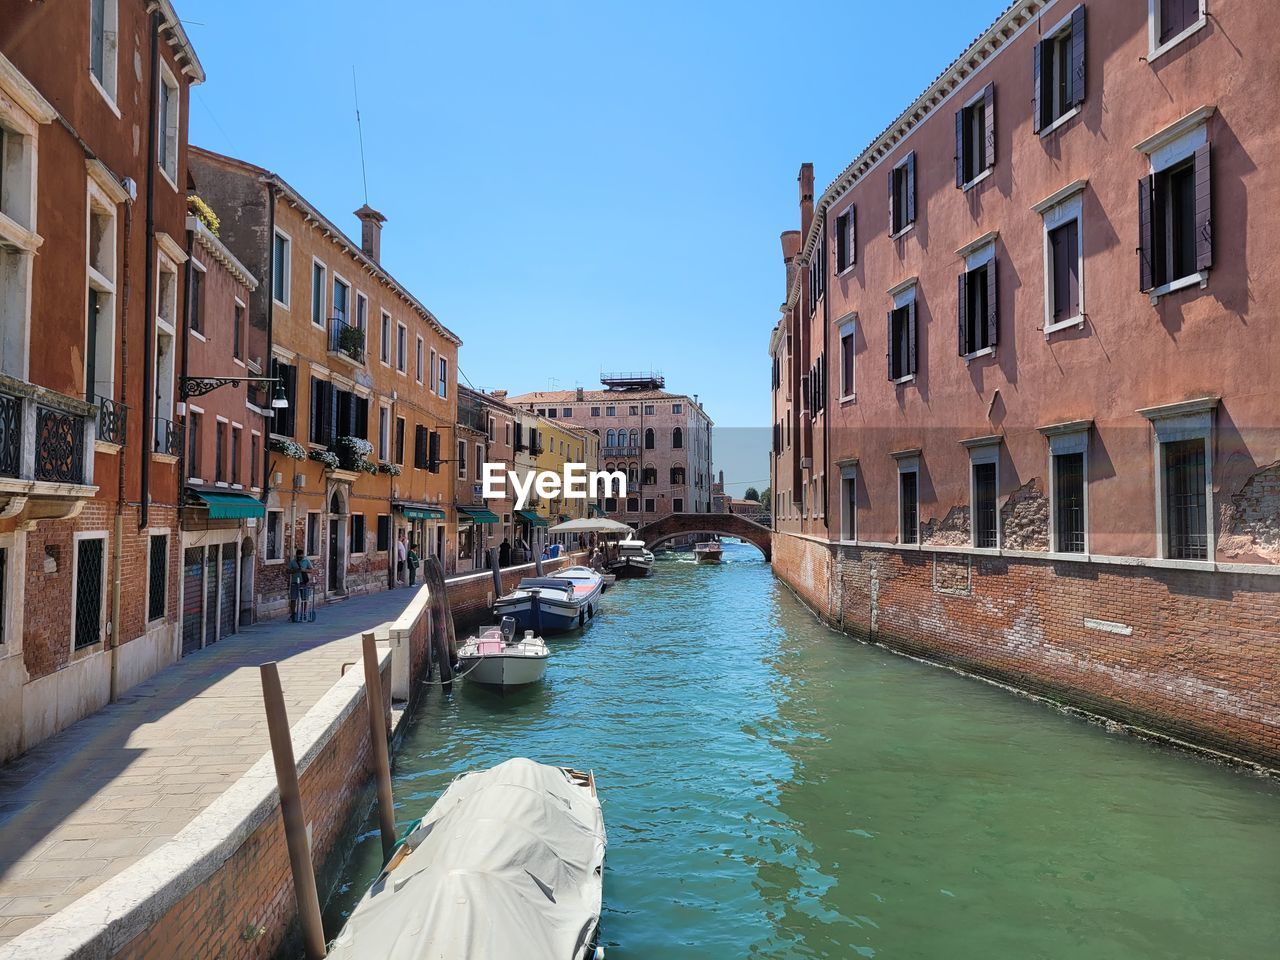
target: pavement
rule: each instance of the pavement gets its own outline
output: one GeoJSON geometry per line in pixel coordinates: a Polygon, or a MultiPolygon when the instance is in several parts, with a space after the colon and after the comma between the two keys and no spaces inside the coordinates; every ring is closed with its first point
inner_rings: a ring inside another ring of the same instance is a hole
{"type": "Polygon", "coordinates": [[[413,593],[398,588],[323,606],[312,623],[293,624],[284,619],[258,624],[181,660],[0,769],[0,946],[67,905],[167,842],[253,765],[269,748],[258,665],[277,660],[291,723],[296,723],[340,678],[343,664],[360,661],[360,634],[397,619],[413,593]]]}

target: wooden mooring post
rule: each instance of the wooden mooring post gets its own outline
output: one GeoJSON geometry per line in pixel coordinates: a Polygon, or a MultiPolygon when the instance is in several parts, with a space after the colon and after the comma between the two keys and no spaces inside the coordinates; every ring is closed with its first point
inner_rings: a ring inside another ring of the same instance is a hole
{"type": "Polygon", "coordinates": [[[380,830],[384,864],[389,860],[396,844],[396,829],[390,769],[386,720],[383,707],[383,699],[376,641],[374,633],[365,631],[362,636],[363,657],[372,754],[377,790],[380,830]]]}

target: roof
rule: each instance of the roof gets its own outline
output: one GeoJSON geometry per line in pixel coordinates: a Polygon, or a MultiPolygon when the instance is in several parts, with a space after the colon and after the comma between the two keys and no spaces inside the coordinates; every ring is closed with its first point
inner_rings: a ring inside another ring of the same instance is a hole
{"type": "Polygon", "coordinates": [[[438,320],[435,315],[379,264],[364,253],[360,246],[349,237],[280,176],[266,169],[237,158],[230,157],[192,144],[189,148],[191,152],[223,166],[234,167],[257,176],[263,184],[276,188],[293,205],[301,209],[308,218],[316,221],[330,238],[341,245],[366,271],[389,287],[443,337],[458,346],[462,346],[462,340],[438,320]]]}
{"type": "Polygon", "coordinates": [[[158,0],[157,6],[161,19],[162,29],[167,30],[171,36],[170,45],[178,47],[175,58],[182,66],[184,73],[191,77],[193,83],[202,83],[206,78],[203,67],[170,0],[158,0]]]}
{"type": "Polygon", "coordinates": [[[545,403],[554,404],[588,402],[605,402],[609,403],[656,399],[695,402],[691,397],[662,390],[649,389],[641,390],[583,390],[580,397],[576,389],[553,391],[537,391],[506,398],[507,402],[512,404],[545,403]]]}
{"type": "MultiPolygon", "coordinates": [[[[797,267],[808,265],[821,232],[826,210],[880,164],[915,127],[921,123],[994,54],[1018,34],[1052,0],[1015,0],[1012,4],[945,69],[934,79],[919,97],[865,147],[826,188],[815,204],[814,216],[796,259],[797,267]]],[[[783,310],[795,307],[801,287],[801,270],[796,269],[783,310]]]]}
{"type": "Polygon", "coordinates": [[[204,222],[197,217],[189,215],[187,219],[187,229],[192,231],[197,241],[241,283],[250,291],[256,290],[258,281],[209,228],[204,222]]]}

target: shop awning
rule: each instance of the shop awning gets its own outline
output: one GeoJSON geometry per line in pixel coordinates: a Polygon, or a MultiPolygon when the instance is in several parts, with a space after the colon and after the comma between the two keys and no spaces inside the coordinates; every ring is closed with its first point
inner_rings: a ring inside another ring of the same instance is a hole
{"type": "Polygon", "coordinates": [[[550,525],[548,520],[542,517],[535,512],[531,511],[517,511],[517,516],[529,523],[533,527],[545,527],[550,525]]]}
{"type": "Polygon", "coordinates": [[[469,521],[478,524],[492,524],[500,522],[499,518],[493,513],[485,508],[467,508],[459,507],[458,509],[460,522],[465,522],[469,521]]]}
{"type": "Polygon", "coordinates": [[[265,505],[256,498],[247,494],[214,492],[191,490],[190,494],[194,497],[198,505],[207,506],[209,519],[233,519],[260,518],[265,515],[265,505]]]}
{"type": "Polygon", "coordinates": [[[589,506],[589,516],[603,517],[606,515],[601,506],[595,503],[591,503],[589,506]]]}
{"type": "Polygon", "coordinates": [[[563,523],[568,521],[571,519],[570,515],[561,513],[557,515],[558,522],[563,523]]]}
{"type": "Polygon", "coordinates": [[[395,507],[406,519],[417,520],[445,520],[445,511],[438,508],[396,502],[395,507]]]}

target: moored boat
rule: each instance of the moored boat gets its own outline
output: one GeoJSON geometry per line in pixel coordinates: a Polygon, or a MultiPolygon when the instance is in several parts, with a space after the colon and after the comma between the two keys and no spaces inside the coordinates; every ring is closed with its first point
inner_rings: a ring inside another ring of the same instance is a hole
{"type": "Polygon", "coordinates": [[[629,539],[616,543],[616,557],[607,563],[606,568],[619,578],[637,578],[646,577],[651,574],[654,561],[654,554],[646,548],[644,541],[629,539]]]}
{"type": "Polygon", "coordinates": [[[694,553],[696,564],[720,564],[722,557],[722,548],[720,543],[715,541],[698,542],[694,547],[694,553]]]}
{"type": "Polygon", "coordinates": [[[513,617],[520,630],[532,630],[540,634],[563,632],[582,626],[596,614],[603,585],[602,575],[587,567],[573,566],[557,571],[551,575],[522,579],[516,589],[496,600],[494,610],[496,617],[513,617]]]}
{"type": "Polygon", "coordinates": [[[332,945],[328,955],[336,960],[435,960],[439,958],[520,958],[524,960],[586,960],[604,955],[595,946],[601,910],[606,832],[593,774],[516,758],[486,770],[460,774],[401,842],[332,945]]]}
{"type": "Polygon", "coordinates": [[[545,674],[549,651],[544,641],[530,630],[526,630],[523,637],[517,636],[514,618],[504,617],[500,626],[487,627],[476,636],[467,640],[459,649],[457,674],[473,682],[505,689],[527,685],[541,680],[545,674]]]}

